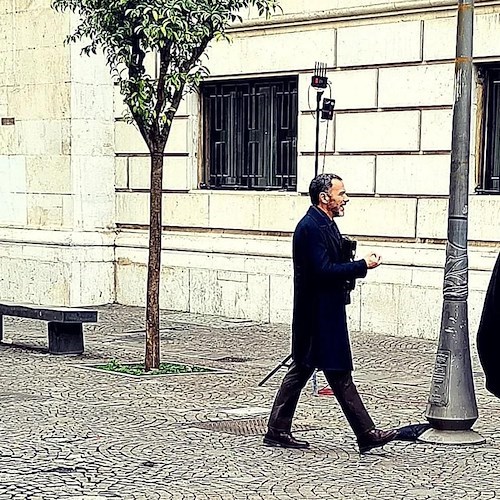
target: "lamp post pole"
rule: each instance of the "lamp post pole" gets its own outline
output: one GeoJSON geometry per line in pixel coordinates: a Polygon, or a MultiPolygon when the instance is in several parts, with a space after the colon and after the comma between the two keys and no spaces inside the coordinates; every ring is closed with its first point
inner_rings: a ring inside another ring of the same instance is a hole
{"type": "Polygon", "coordinates": [[[458,0],[457,38],[455,66],[455,77],[449,202],[448,213],[448,239],[446,247],[446,261],[444,275],[442,315],[438,347],[426,415],[432,427],[420,437],[421,441],[448,444],[476,444],[484,442],[484,438],[470,429],[478,417],[472,374],[469,342],[467,297],[468,299],[468,266],[467,243],[469,166],[471,109],[473,19],[474,15],[474,0],[458,0]]]}

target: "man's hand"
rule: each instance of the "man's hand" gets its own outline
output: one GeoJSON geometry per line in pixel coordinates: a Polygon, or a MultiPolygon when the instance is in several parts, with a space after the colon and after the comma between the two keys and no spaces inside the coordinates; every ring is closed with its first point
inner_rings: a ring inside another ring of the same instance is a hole
{"type": "Polygon", "coordinates": [[[378,253],[372,252],[364,257],[364,259],[367,265],[368,269],[372,269],[378,267],[381,263],[381,257],[378,253]]]}

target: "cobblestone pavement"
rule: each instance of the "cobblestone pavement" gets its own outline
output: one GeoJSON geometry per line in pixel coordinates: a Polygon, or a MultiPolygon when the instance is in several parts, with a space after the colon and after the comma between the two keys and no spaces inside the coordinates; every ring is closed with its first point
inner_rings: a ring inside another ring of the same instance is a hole
{"type": "MultiPolygon", "coordinates": [[[[483,390],[484,382],[475,354],[473,360],[480,417],[475,427],[487,440],[485,445],[464,447],[394,442],[360,457],[353,436],[332,396],[313,397],[310,387],[304,391],[295,420],[295,434],[311,441],[311,449],[302,451],[263,447],[261,434],[283,370],[261,387],[256,384],[288,353],[289,327],[170,312],[162,313],[162,360],[194,363],[219,369],[219,373],[169,376],[140,379],[89,370],[83,366],[110,361],[142,361],[144,348],[143,309],[110,305],[100,309],[100,323],[85,328],[86,354],[76,357],[60,357],[46,354],[46,323],[12,318],[5,318],[5,339],[13,345],[0,345],[2,360],[0,367],[1,436],[0,447],[0,499],[71,499],[75,500],[130,499],[400,499],[488,499],[500,496],[498,465],[500,461],[500,402],[483,390]]],[[[357,334],[352,335],[356,366],[355,379],[371,414],[380,427],[392,427],[423,421],[436,348],[436,342],[357,334]]]]}

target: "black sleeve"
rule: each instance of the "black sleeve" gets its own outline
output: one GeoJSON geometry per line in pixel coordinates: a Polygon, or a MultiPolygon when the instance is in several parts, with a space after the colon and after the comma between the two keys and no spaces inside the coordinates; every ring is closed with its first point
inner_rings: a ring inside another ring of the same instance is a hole
{"type": "Polygon", "coordinates": [[[317,278],[323,278],[343,281],[366,277],[368,267],[364,259],[351,262],[334,262],[329,254],[325,236],[322,231],[318,226],[310,225],[306,226],[298,227],[294,236],[294,251],[305,269],[317,278]]]}

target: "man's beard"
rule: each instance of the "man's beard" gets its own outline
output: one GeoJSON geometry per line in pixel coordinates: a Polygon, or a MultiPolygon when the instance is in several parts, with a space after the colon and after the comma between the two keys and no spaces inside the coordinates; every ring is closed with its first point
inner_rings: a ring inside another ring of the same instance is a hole
{"type": "Polygon", "coordinates": [[[344,207],[342,206],[338,206],[340,207],[335,207],[332,211],[333,217],[342,217],[344,214],[344,207]]]}

